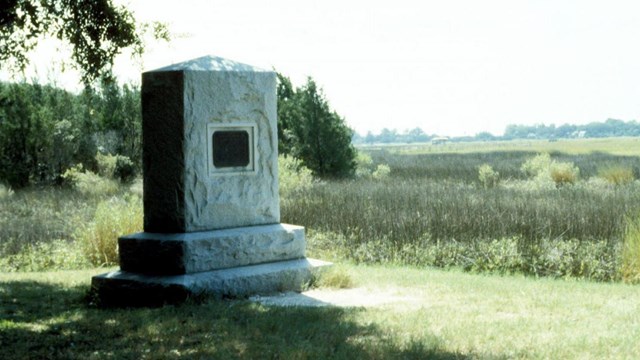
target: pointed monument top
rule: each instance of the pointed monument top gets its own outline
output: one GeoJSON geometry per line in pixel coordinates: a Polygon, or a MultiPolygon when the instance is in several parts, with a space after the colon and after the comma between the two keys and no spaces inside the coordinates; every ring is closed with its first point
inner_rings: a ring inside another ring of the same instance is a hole
{"type": "Polygon", "coordinates": [[[174,64],[168,66],[153,70],[150,72],[179,71],[206,71],[229,72],[267,72],[267,70],[215,56],[211,55],[207,55],[202,57],[174,64]]]}

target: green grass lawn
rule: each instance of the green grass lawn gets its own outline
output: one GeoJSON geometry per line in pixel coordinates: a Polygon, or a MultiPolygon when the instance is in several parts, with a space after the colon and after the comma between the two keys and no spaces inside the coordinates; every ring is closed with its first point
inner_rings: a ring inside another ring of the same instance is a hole
{"type": "Polygon", "coordinates": [[[270,307],[242,300],[196,303],[152,309],[99,309],[90,305],[86,296],[91,276],[106,270],[0,274],[0,359],[40,358],[81,359],[273,358],[290,359],[343,358],[442,358],[635,358],[640,351],[640,288],[629,285],[465,274],[460,272],[396,267],[343,266],[340,270],[349,274],[356,286],[375,292],[391,292],[409,300],[371,308],[288,308],[270,307]]]}

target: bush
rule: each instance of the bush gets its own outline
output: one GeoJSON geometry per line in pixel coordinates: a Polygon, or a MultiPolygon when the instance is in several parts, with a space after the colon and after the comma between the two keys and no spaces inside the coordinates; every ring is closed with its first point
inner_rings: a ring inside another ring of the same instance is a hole
{"type": "Polygon", "coordinates": [[[13,196],[14,192],[10,187],[7,187],[1,184],[0,185],[0,200],[5,199],[7,199],[13,196]]]}
{"type": "Polygon", "coordinates": [[[281,196],[286,196],[293,192],[305,190],[311,187],[313,183],[313,177],[311,171],[303,165],[301,161],[291,156],[281,155],[278,157],[279,177],[279,190],[281,196]]]}
{"type": "Polygon", "coordinates": [[[362,151],[357,151],[355,160],[356,162],[356,167],[355,174],[357,178],[365,178],[370,176],[372,172],[373,161],[370,155],[362,151]]]}
{"type": "Polygon", "coordinates": [[[571,162],[563,162],[552,160],[548,153],[542,153],[544,154],[539,154],[535,157],[528,160],[522,165],[521,170],[522,172],[531,177],[536,181],[542,183],[547,181],[551,181],[558,187],[569,184],[573,184],[577,182],[579,175],[579,169],[571,162]]]}
{"type": "Polygon", "coordinates": [[[575,184],[578,179],[579,175],[579,170],[573,163],[565,162],[558,162],[554,161],[551,165],[549,171],[550,176],[553,181],[556,185],[558,187],[569,184],[575,184]]]}
{"type": "Polygon", "coordinates": [[[373,170],[373,161],[370,155],[366,153],[361,151],[357,151],[356,162],[356,168],[355,172],[356,178],[372,178],[376,180],[380,180],[388,178],[391,172],[391,168],[385,164],[378,164],[373,170]]]}
{"type": "Polygon", "coordinates": [[[389,166],[385,164],[379,164],[376,168],[376,169],[371,175],[374,179],[379,180],[385,179],[389,177],[391,170],[389,166]]]}
{"type": "Polygon", "coordinates": [[[136,175],[136,169],[134,164],[129,157],[124,156],[120,155],[116,155],[116,162],[114,172],[114,178],[119,180],[123,183],[128,183],[135,179],[136,175]]]}
{"type": "Polygon", "coordinates": [[[625,185],[629,184],[634,181],[634,174],[632,169],[627,167],[619,166],[613,166],[598,170],[598,176],[604,179],[610,183],[614,185],[625,185]]]}
{"type": "Polygon", "coordinates": [[[136,175],[136,169],[134,164],[129,157],[121,155],[101,154],[99,151],[96,155],[96,161],[98,165],[98,171],[99,175],[105,178],[117,180],[124,183],[132,181],[136,175]]]}
{"type": "Polygon", "coordinates": [[[97,266],[108,266],[118,264],[118,237],[128,234],[142,231],[143,227],[143,213],[141,200],[135,196],[130,196],[124,199],[113,198],[98,204],[93,222],[79,229],[75,235],[76,240],[81,247],[85,255],[91,264],[97,266]]]}
{"type": "Polygon", "coordinates": [[[80,164],[69,169],[62,175],[63,179],[75,189],[83,194],[91,196],[110,196],[116,194],[119,189],[117,182],[112,179],[104,178],[90,171],[84,171],[83,166],[80,164]]]}
{"type": "Polygon", "coordinates": [[[478,177],[480,182],[484,188],[492,188],[498,185],[499,181],[499,173],[493,170],[491,166],[487,164],[484,164],[479,167],[478,172],[478,177]]]}
{"type": "Polygon", "coordinates": [[[527,175],[531,177],[536,177],[540,175],[544,175],[550,167],[552,161],[550,155],[547,153],[542,153],[537,155],[533,158],[526,160],[521,167],[521,171],[527,175]]]}
{"type": "Polygon", "coordinates": [[[110,154],[109,153],[105,154],[98,152],[95,157],[98,169],[98,174],[105,178],[114,178],[114,175],[116,167],[117,157],[110,154]]]}

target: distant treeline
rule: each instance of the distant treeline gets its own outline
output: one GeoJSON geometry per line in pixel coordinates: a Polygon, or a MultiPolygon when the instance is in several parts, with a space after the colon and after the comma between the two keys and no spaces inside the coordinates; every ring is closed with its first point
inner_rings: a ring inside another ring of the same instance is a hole
{"type": "Polygon", "coordinates": [[[355,134],[353,140],[355,144],[390,143],[415,143],[446,139],[448,141],[484,141],[526,139],[545,139],[549,140],[575,138],[596,138],[611,137],[640,136],[640,124],[634,120],[626,122],[622,120],[608,119],[603,122],[594,122],[584,125],[577,125],[565,124],[558,126],[554,124],[548,125],[541,124],[531,125],[507,125],[503,136],[496,136],[487,132],[482,132],[472,136],[446,138],[433,134],[429,135],[420,128],[399,132],[394,129],[383,129],[378,135],[369,132],[365,135],[355,134]]]}

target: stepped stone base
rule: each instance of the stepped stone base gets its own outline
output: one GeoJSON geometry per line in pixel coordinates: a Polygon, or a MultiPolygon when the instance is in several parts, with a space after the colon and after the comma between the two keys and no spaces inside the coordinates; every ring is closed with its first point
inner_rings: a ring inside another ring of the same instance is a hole
{"type": "Polygon", "coordinates": [[[154,275],[178,275],[278,261],[303,258],[305,254],[305,242],[304,227],[286,224],[273,224],[269,225],[251,226],[200,232],[167,234],[143,232],[119,237],[120,267],[122,271],[154,275]]]}
{"type": "Polygon", "coordinates": [[[286,291],[301,291],[304,285],[309,283],[314,275],[323,268],[331,265],[331,263],[319,260],[305,258],[300,259],[208,271],[191,274],[166,276],[148,275],[123,271],[117,271],[94,276],[92,280],[92,292],[97,296],[100,306],[160,306],[166,304],[175,304],[183,302],[191,297],[210,296],[215,298],[232,297],[245,297],[257,294],[265,294],[286,291]]]}

